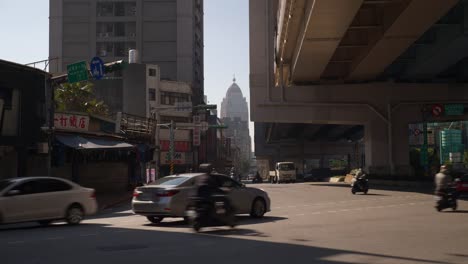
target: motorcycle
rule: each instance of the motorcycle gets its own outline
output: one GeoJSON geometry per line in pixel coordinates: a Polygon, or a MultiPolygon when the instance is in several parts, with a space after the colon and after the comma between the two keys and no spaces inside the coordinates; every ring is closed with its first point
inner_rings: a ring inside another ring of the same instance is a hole
{"type": "Polygon", "coordinates": [[[457,209],[457,205],[458,193],[455,187],[449,187],[446,192],[441,192],[436,195],[436,207],[435,205],[436,210],[440,212],[444,209],[450,208],[455,211],[457,209]]]}
{"type": "Polygon", "coordinates": [[[197,232],[199,232],[201,228],[205,227],[214,226],[219,226],[226,225],[234,228],[236,224],[235,214],[233,209],[228,199],[225,195],[213,195],[210,200],[205,199],[197,197],[192,197],[189,207],[187,211],[187,215],[189,223],[193,229],[197,232]]]}
{"type": "Polygon", "coordinates": [[[259,176],[255,176],[257,177],[253,178],[252,183],[263,183],[263,179],[259,176]]]}
{"type": "Polygon", "coordinates": [[[362,192],[365,194],[367,194],[369,189],[368,180],[365,176],[366,175],[363,175],[359,177],[355,177],[352,183],[351,184],[351,190],[352,194],[356,194],[358,192],[362,192]]]}

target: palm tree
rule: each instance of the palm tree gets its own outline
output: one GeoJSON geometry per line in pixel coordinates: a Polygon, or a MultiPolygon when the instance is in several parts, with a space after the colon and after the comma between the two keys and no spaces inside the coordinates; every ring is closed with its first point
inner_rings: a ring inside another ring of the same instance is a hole
{"type": "Polygon", "coordinates": [[[81,112],[90,114],[94,114],[104,116],[108,116],[108,106],[102,101],[97,100],[94,94],[93,88],[93,84],[88,82],[86,83],[81,82],[77,83],[68,83],[62,84],[59,88],[55,90],[54,98],[56,103],[56,111],[75,112],[81,112]]]}

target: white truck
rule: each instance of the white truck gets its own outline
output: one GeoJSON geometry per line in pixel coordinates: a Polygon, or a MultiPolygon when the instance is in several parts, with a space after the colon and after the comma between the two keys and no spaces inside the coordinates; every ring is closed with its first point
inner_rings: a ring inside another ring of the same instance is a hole
{"type": "Polygon", "coordinates": [[[296,168],[294,162],[277,162],[275,165],[275,170],[269,172],[269,180],[271,183],[292,182],[296,182],[296,168]]]}

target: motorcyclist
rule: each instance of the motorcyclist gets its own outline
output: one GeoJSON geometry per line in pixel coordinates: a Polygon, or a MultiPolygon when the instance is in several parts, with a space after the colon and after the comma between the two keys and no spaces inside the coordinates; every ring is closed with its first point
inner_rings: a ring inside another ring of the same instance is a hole
{"type": "Polygon", "coordinates": [[[362,178],[365,178],[365,175],[362,169],[360,168],[359,168],[354,175],[352,181],[353,184],[358,180],[362,178]]]}
{"type": "Polygon", "coordinates": [[[435,176],[435,193],[437,196],[444,197],[444,195],[448,192],[448,188],[449,188],[452,182],[452,178],[449,173],[447,166],[443,165],[442,165],[439,172],[435,176]]]}
{"type": "Polygon", "coordinates": [[[212,174],[208,173],[198,178],[196,185],[197,185],[196,192],[196,196],[206,201],[211,200],[212,196],[216,194],[220,194],[224,192],[219,188],[219,185],[216,179],[212,174]]]}
{"type": "Polygon", "coordinates": [[[257,172],[254,179],[253,178],[253,183],[262,183],[263,181],[263,180],[260,175],[258,171],[257,172]]]}

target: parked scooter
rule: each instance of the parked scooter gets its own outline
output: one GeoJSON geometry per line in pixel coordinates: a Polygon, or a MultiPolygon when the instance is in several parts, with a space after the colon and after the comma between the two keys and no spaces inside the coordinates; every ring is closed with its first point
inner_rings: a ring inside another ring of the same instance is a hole
{"type": "Polygon", "coordinates": [[[211,226],[217,226],[226,225],[231,227],[235,227],[236,223],[235,213],[228,199],[225,195],[213,195],[211,200],[208,200],[196,197],[191,198],[191,202],[187,211],[187,216],[190,224],[195,231],[199,232],[201,228],[211,226]]]}
{"type": "Polygon", "coordinates": [[[365,194],[367,194],[369,189],[368,179],[367,179],[365,174],[362,173],[362,171],[358,171],[360,172],[357,172],[352,181],[351,186],[351,190],[352,194],[356,194],[358,192],[362,192],[365,194]]]}
{"type": "Polygon", "coordinates": [[[446,192],[442,193],[438,193],[436,196],[436,204],[435,206],[436,210],[440,212],[441,210],[445,209],[450,208],[455,211],[457,208],[457,200],[459,195],[455,187],[449,187],[446,192]]]}

